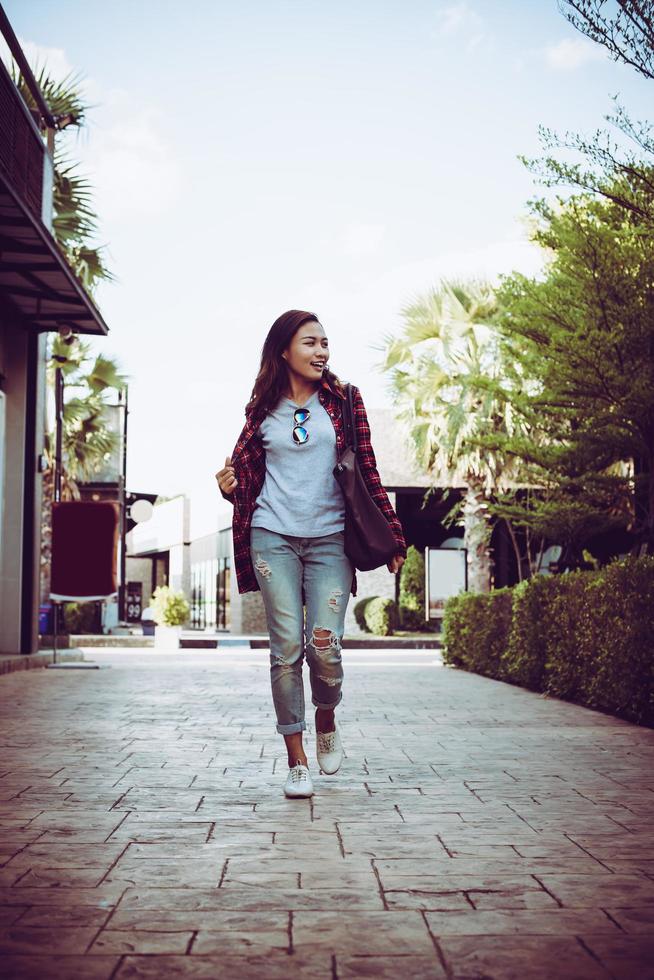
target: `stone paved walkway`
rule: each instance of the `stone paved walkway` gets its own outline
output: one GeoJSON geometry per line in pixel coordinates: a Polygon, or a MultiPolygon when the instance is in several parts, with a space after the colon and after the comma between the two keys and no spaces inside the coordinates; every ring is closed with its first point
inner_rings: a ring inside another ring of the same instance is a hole
{"type": "Polygon", "coordinates": [[[102,670],[35,670],[6,675],[0,681],[2,699],[0,941],[4,978],[263,978],[267,980],[355,978],[643,978],[654,977],[654,853],[652,827],[654,732],[590,711],[441,666],[434,651],[345,652],[346,688],[338,716],[348,757],[336,777],[317,775],[310,706],[308,749],[317,792],[311,801],[284,799],[285,751],[272,722],[266,653],[138,652],[93,651],[92,659],[112,666],[102,670]]]}

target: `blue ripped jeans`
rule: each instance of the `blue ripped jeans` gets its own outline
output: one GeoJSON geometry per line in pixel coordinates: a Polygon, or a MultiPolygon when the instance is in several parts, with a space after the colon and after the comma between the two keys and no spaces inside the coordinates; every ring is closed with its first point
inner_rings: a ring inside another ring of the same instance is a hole
{"type": "Polygon", "coordinates": [[[276,731],[286,735],[306,729],[302,666],[305,653],[308,664],[313,706],[331,709],[341,702],[343,673],[341,651],[345,615],[353,578],[353,567],[344,552],[342,531],[318,537],[301,537],[285,535],[256,526],[251,528],[250,547],[252,561],[265,606],[270,640],[270,667],[273,702],[277,719],[276,731]],[[303,607],[303,591],[306,608],[306,620],[303,607]]]}

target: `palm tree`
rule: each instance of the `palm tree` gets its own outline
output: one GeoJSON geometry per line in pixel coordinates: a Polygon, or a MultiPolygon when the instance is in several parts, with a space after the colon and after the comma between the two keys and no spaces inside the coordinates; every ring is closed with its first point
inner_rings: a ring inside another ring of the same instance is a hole
{"type": "MultiPolygon", "coordinates": [[[[80,499],[79,482],[91,480],[116,450],[120,436],[108,426],[107,411],[107,396],[124,389],[127,379],[120,371],[116,362],[101,355],[93,355],[90,345],[76,341],[69,345],[60,336],[55,336],[48,365],[47,381],[50,400],[54,398],[55,369],[59,366],[64,376],[66,390],[73,395],[64,402],[62,441],[62,499],[80,499]]],[[[51,554],[51,519],[54,496],[54,457],[55,447],[53,426],[49,425],[46,433],[45,448],[46,468],[43,478],[41,554],[41,601],[45,602],[49,593],[51,554]]]]}
{"type": "MultiPolygon", "coordinates": [[[[88,180],[77,171],[78,164],[69,159],[58,138],[54,148],[53,235],[68,263],[88,292],[92,294],[98,282],[114,278],[104,262],[103,247],[91,243],[97,231],[97,218],[92,205],[92,189],[88,180]]],[[[35,66],[33,72],[44,98],[61,129],[73,127],[79,131],[86,125],[86,113],[91,106],[86,104],[81,89],[82,77],[72,72],[59,82],[48,75],[46,69],[35,66]]],[[[35,103],[19,69],[12,60],[11,71],[12,77],[29,109],[35,109],[35,103]]]]}
{"type": "MultiPolygon", "coordinates": [[[[516,479],[515,463],[499,451],[483,448],[483,438],[499,432],[515,433],[522,424],[512,411],[509,399],[502,399],[483,387],[483,378],[501,379],[503,368],[499,338],[493,326],[497,305],[492,288],[485,282],[445,282],[401,310],[405,322],[401,337],[385,337],[382,370],[390,374],[390,391],[399,410],[397,416],[409,424],[419,463],[432,475],[432,490],[445,479],[451,485],[465,485],[465,493],[460,507],[468,558],[468,578],[470,591],[490,591],[492,577],[492,563],[489,546],[491,531],[490,496],[516,479]]],[[[518,544],[510,528],[515,549],[518,544]]]]}

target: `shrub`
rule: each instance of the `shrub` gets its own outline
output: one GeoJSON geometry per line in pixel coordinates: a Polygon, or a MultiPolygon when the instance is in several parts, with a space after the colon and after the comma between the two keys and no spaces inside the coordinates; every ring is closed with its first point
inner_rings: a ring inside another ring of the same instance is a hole
{"type": "Polygon", "coordinates": [[[407,556],[400,573],[399,606],[399,614],[402,627],[408,629],[424,629],[426,625],[425,620],[425,564],[423,555],[414,546],[410,546],[407,551],[407,556]]]}
{"type": "Polygon", "coordinates": [[[576,692],[576,699],[590,707],[615,713],[632,721],[654,725],[654,556],[641,558],[632,557],[610,564],[598,574],[589,574],[583,602],[577,621],[577,641],[580,659],[584,666],[576,692]]]}
{"type": "Polygon", "coordinates": [[[365,632],[370,632],[365,619],[365,612],[367,605],[376,597],[366,597],[358,601],[353,608],[353,613],[356,621],[359,628],[365,632]]]}
{"type": "Polygon", "coordinates": [[[511,624],[512,598],[511,589],[504,588],[485,593],[463,593],[449,598],[445,604],[442,633],[443,637],[443,655],[445,662],[492,677],[497,678],[500,672],[500,657],[506,648],[511,624]]]}
{"type": "Polygon", "coordinates": [[[550,579],[545,610],[546,619],[541,625],[545,640],[546,657],[542,684],[542,688],[547,694],[567,700],[583,702],[581,694],[584,684],[583,676],[588,665],[579,644],[579,633],[583,620],[587,617],[594,619],[593,632],[602,628],[594,615],[594,611],[587,607],[587,588],[590,581],[597,576],[598,572],[576,571],[550,579]]]}
{"type": "MultiPolygon", "coordinates": [[[[96,601],[88,602],[68,602],[63,604],[63,611],[64,631],[70,634],[88,634],[96,631],[98,617],[96,601]]],[[[61,624],[61,617],[57,622],[61,624]]]]}
{"type": "Polygon", "coordinates": [[[391,598],[375,597],[368,604],[365,609],[365,620],[369,632],[381,636],[391,635],[397,627],[398,621],[398,612],[396,603],[391,598]]]}
{"type": "Polygon", "coordinates": [[[617,715],[634,722],[654,725],[654,555],[640,558],[630,557],[595,571],[579,571],[557,576],[539,576],[510,589],[501,589],[486,595],[465,593],[447,600],[443,625],[445,662],[617,715]]]}
{"type": "Polygon", "coordinates": [[[182,591],[176,592],[166,585],[157,587],[153,594],[153,600],[151,604],[153,611],[155,623],[159,625],[172,626],[183,625],[189,616],[190,606],[182,591]]]}
{"type": "Polygon", "coordinates": [[[540,575],[520,583],[513,588],[512,605],[512,618],[507,645],[500,658],[500,679],[538,691],[542,690],[547,650],[548,629],[552,621],[551,601],[559,590],[559,585],[564,582],[562,577],[552,577],[540,575]]]}

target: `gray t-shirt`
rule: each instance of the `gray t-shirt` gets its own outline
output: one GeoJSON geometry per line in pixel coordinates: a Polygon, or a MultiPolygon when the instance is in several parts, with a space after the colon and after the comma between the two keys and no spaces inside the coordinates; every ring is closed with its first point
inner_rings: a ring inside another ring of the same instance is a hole
{"type": "Polygon", "coordinates": [[[286,397],[282,397],[274,410],[269,412],[261,424],[259,430],[266,455],[266,474],[262,489],[256,501],[251,524],[291,536],[314,537],[334,533],[344,529],[345,510],[342,492],[332,473],[337,461],[336,434],[330,417],[320,402],[317,390],[303,406],[299,406],[286,397]],[[303,425],[310,435],[304,444],[297,444],[292,437],[295,410],[300,407],[310,409],[310,416],[303,425]]]}

